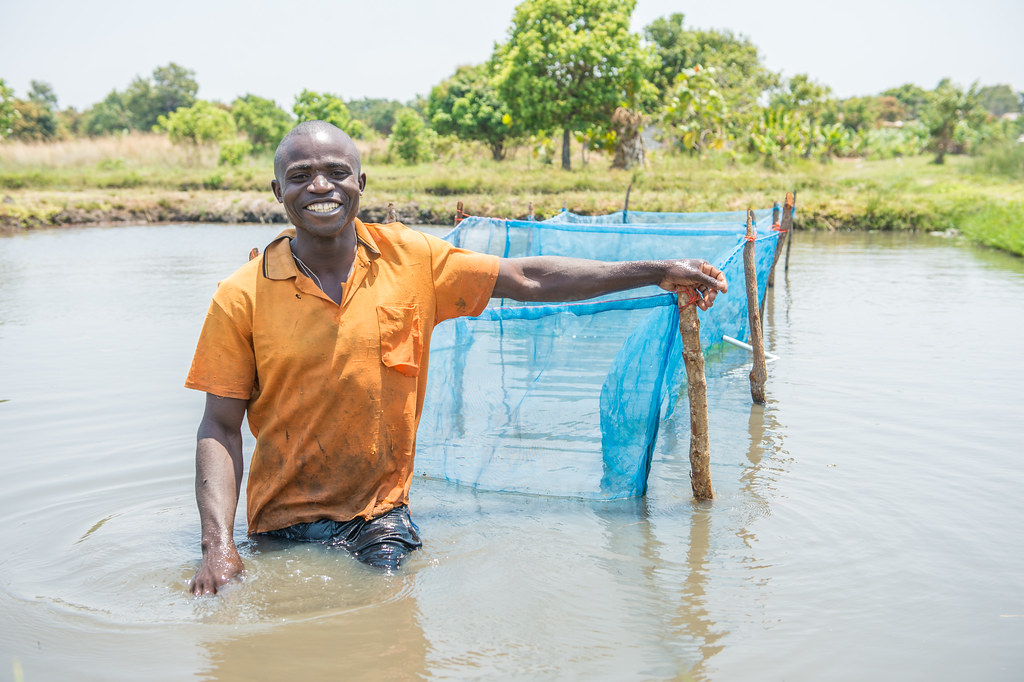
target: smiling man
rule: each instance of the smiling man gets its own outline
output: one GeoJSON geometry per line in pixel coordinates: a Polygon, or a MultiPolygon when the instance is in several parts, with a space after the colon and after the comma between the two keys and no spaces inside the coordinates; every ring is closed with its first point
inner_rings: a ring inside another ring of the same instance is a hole
{"type": "Polygon", "coordinates": [[[231,535],[243,473],[241,426],[245,415],[256,439],[247,486],[248,533],[338,546],[366,564],[391,570],[422,543],[407,507],[413,468],[416,430],[423,404],[431,334],[435,325],[452,317],[478,315],[492,296],[535,302],[579,300],[619,290],[655,284],[671,291],[694,289],[702,293],[698,305],[705,310],[727,286],[723,274],[706,262],[694,259],[611,263],[556,257],[505,259],[467,251],[398,224],[364,224],[356,217],[366,181],[354,143],[340,129],[319,120],[298,125],[282,140],[275,155],[273,191],[293,226],[268,245],[265,251],[219,285],[208,312],[185,386],[206,392],[206,407],[199,427],[196,457],[196,493],[202,527],[202,559],[190,586],[194,594],[213,593],[245,569],[231,535]]]}

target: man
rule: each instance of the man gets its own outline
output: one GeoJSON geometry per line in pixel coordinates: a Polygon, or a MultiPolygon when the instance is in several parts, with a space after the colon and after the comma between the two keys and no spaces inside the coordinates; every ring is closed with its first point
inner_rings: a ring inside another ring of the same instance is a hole
{"type": "Polygon", "coordinates": [[[430,339],[434,324],[453,317],[479,315],[491,297],[533,301],[577,300],[655,283],[670,291],[699,290],[698,306],[705,310],[727,286],[723,273],[702,260],[609,263],[557,257],[506,259],[466,251],[400,225],[365,225],[356,217],[367,180],[352,140],[335,126],[314,120],[297,126],[282,140],[275,155],[273,191],[293,225],[250,262],[220,284],[209,309],[186,386],[207,392],[205,411],[199,427],[196,460],[196,493],[202,528],[202,560],[190,586],[194,594],[214,593],[244,569],[231,535],[242,477],[241,422],[246,413],[256,441],[247,488],[248,532],[343,547],[366,564],[392,569],[421,543],[407,508],[417,428],[424,396],[430,339]]]}

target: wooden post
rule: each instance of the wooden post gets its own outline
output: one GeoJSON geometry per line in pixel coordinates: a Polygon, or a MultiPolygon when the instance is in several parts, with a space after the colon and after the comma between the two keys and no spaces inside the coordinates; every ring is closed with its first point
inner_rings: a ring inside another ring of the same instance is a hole
{"type": "Polygon", "coordinates": [[[683,346],[683,358],[687,376],[688,397],[690,410],[691,434],[689,451],[691,484],[694,497],[698,500],[713,500],[713,491],[710,476],[709,465],[710,461],[706,381],[703,356],[699,332],[700,326],[696,304],[696,294],[691,291],[677,294],[677,303],[679,314],[679,328],[683,346]]]}
{"type": "MultiPolygon", "coordinates": [[[[781,222],[777,219],[773,219],[773,229],[777,229],[780,233],[775,252],[773,261],[769,275],[768,286],[774,287],[775,267],[782,253],[782,248],[788,244],[789,232],[792,226],[792,213],[794,198],[793,193],[787,192],[785,200],[785,205],[782,214],[781,222]]],[[[787,249],[787,264],[788,262],[788,247],[787,249]]]]}
{"type": "Polygon", "coordinates": [[[457,202],[457,208],[454,223],[456,226],[462,221],[463,217],[463,203],[461,200],[457,202]]]}
{"type": "MultiPolygon", "coordinates": [[[[773,206],[772,223],[771,230],[780,231],[779,239],[776,243],[776,247],[773,259],[773,263],[770,269],[767,282],[768,288],[774,288],[774,279],[775,265],[781,255],[784,244],[786,233],[781,231],[781,222],[780,224],[781,210],[779,205],[776,201],[773,206]]],[[[763,305],[761,309],[763,315],[763,305]]]]}
{"type": "Polygon", "coordinates": [[[786,209],[784,208],[781,228],[787,231],[787,237],[786,254],[784,266],[784,271],[788,273],[790,247],[792,243],[793,215],[795,211],[796,197],[796,192],[788,193],[786,198],[788,211],[788,218],[786,209]]]}
{"type": "Polygon", "coordinates": [[[386,214],[385,218],[384,223],[387,224],[398,222],[396,213],[393,202],[389,202],[386,209],[386,214]]]}
{"type": "MultiPolygon", "coordinates": [[[[780,233],[780,239],[776,243],[776,248],[773,263],[769,271],[767,282],[767,288],[774,288],[774,268],[781,254],[782,240],[783,235],[780,233]]],[[[772,216],[772,230],[779,230],[781,209],[778,202],[774,202],[772,216]]],[[[767,298],[767,290],[764,299],[761,299],[759,306],[759,314],[761,319],[764,320],[764,311],[767,298]]]]}
{"type": "Polygon", "coordinates": [[[627,215],[628,213],[629,199],[632,186],[632,182],[631,181],[627,188],[624,202],[623,215],[623,224],[626,224],[628,222],[627,215]]]}
{"type": "Polygon", "coordinates": [[[753,366],[749,376],[753,403],[765,404],[765,393],[766,371],[763,342],[760,318],[757,279],[754,246],[753,221],[753,210],[748,210],[746,230],[746,243],[744,247],[744,263],[747,298],[748,317],[750,332],[750,343],[753,348],[753,366]]]}
{"type": "Polygon", "coordinates": [[[535,220],[533,202],[531,201],[528,206],[528,220],[532,221],[535,220]]]}

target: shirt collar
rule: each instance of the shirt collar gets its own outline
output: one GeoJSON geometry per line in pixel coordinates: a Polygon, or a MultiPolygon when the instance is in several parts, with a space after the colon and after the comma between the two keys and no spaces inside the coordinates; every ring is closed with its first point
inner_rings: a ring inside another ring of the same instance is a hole
{"type": "MultiPolygon", "coordinates": [[[[274,280],[284,280],[298,276],[298,269],[292,254],[290,244],[296,233],[296,229],[291,227],[286,229],[265,248],[262,266],[264,277],[274,280]]],[[[368,259],[375,259],[381,254],[370,232],[360,220],[356,217],[355,224],[357,244],[363,246],[356,255],[368,259]]]]}

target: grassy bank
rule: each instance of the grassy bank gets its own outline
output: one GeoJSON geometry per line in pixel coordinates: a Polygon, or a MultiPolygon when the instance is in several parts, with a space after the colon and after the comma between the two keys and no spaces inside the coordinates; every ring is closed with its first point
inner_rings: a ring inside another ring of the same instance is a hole
{"type": "MultiPolygon", "coordinates": [[[[973,159],[951,156],[945,166],[936,166],[926,157],[880,161],[843,160],[824,165],[810,160],[774,172],[756,164],[731,164],[723,159],[703,160],[654,152],[646,170],[612,171],[606,157],[594,155],[582,166],[577,150],[572,173],[539,162],[522,149],[501,164],[490,160],[486,151],[471,145],[456,145],[438,162],[410,167],[386,163],[386,149],[381,142],[360,145],[368,180],[363,215],[366,220],[380,220],[389,201],[395,203],[400,219],[410,223],[451,224],[458,200],[473,214],[525,218],[532,203],[536,217],[549,217],[564,206],[579,213],[601,213],[622,209],[626,188],[632,183],[630,207],[640,211],[723,211],[770,205],[788,190],[798,191],[797,229],[956,230],[977,241],[1024,255],[1024,218],[1020,177],[989,170],[973,159]]],[[[40,145],[9,143],[0,146],[0,222],[8,231],[47,225],[124,221],[281,222],[285,216],[270,194],[271,157],[254,158],[237,167],[218,167],[214,150],[173,147],[161,136],[135,135],[124,137],[40,145]]]]}

